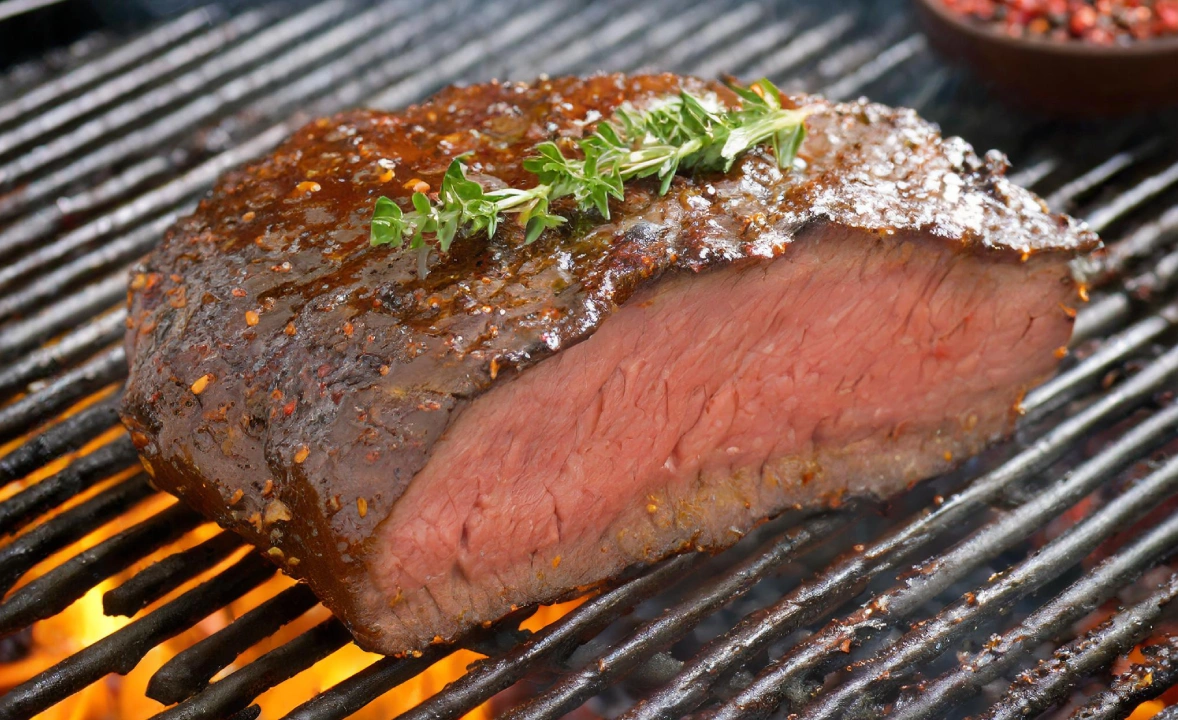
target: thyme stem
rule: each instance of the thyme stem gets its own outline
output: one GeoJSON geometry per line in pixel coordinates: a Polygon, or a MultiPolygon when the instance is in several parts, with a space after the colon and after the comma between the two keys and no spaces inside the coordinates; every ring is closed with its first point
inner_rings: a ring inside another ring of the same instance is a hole
{"type": "Polygon", "coordinates": [[[583,159],[568,158],[553,141],[536,145],[536,155],[523,161],[524,169],[537,176],[538,183],[530,189],[507,188],[489,191],[467,177],[461,157],[454,159],[444,176],[436,201],[417,191],[411,198],[412,209],[407,211],[384,195],[376,201],[370,228],[371,246],[389,245],[399,249],[408,238],[410,249],[419,250],[419,272],[423,270],[427,235],[434,235],[438,249],[446,253],[460,228],[471,234],[484,230],[492,238],[503,216],[514,213],[525,230],[525,243],[534,242],[544,230],[567,222],[564,217],[548,212],[551,201],[572,196],[581,211],[596,210],[609,219],[609,198],[623,199],[623,182],[657,175],[662,195],[667,192],[675,174],[681,170],[728,171],[739,156],[763,142],[772,145],[779,167],[791,167],[805,134],[804,120],[809,110],[782,108],[780,91],[764,78],[748,88],[731,86],[744,102],[739,109],[722,108],[683,91],[639,114],[621,107],[609,121],[600,123],[595,133],[578,142],[583,159]]]}

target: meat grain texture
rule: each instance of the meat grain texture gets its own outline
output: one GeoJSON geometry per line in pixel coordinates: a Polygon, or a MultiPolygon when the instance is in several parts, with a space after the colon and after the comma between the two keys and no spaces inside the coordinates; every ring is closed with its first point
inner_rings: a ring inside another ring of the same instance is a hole
{"type": "Polygon", "coordinates": [[[909,110],[796,96],[791,102],[813,108],[798,170],[780,171],[768,150],[750,152],[728,173],[677,177],[665,197],[651,180],[631,183],[607,220],[557,203],[570,222],[525,247],[521,229],[507,221],[493,238],[460,235],[448,256],[432,256],[428,276],[418,277],[412,252],[368,247],[368,219],[379,194],[404,201],[422,182],[436,189],[451,158],[468,152],[469,175],[489,187],[533,184],[519,163],[540,140],[573,142],[624,102],[638,109],[681,88],[737,102],[721,85],[671,75],[605,76],[453,88],[400,113],[354,111],[310,124],[269,157],[226,176],[191,216],[180,221],[132,278],[127,342],[132,365],[123,416],[155,482],[263,549],[290,574],[305,579],[365,647],[385,654],[417,649],[532,602],[547,601],[682,550],[724,548],[762,519],[795,505],[836,504],[848,494],[886,495],[947,468],[1010,430],[1019,395],[1051,373],[1070,333],[1076,291],[1067,262],[1098,244],[1095,236],[1006,180],[1000,154],[978,157],[962,139],[947,139],[909,110]]]}

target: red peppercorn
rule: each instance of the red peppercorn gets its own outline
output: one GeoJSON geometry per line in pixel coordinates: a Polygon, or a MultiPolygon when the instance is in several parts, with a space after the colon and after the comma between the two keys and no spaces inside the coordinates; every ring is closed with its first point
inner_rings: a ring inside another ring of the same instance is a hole
{"type": "Polygon", "coordinates": [[[1178,0],[1159,0],[1154,8],[1158,22],[1161,28],[1161,33],[1178,33],[1178,0]]]}
{"type": "Polygon", "coordinates": [[[1095,26],[1096,22],[1096,12],[1094,8],[1090,7],[1081,7],[1072,14],[1069,24],[1069,28],[1074,36],[1081,37],[1095,26]]]}
{"type": "Polygon", "coordinates": [[[1178,35],[1178,0],[941,0],[950,10],[993,26],[1014,37],[1031,36],[1049,38],[1058,41],[1079,40],[1104,45],[1148,40],[1156,37],[1178,35]]]}

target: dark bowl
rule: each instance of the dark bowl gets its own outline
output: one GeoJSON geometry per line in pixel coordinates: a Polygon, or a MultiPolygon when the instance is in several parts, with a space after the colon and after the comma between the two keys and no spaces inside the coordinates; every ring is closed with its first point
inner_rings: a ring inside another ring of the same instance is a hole
{"type": "Polygon", "coordinates": [[[1012,102],[1036,110],[1071,116],[1117,115],[1178,104],[1178,38],[1171,37],[1141,41],[1125,46],[1101,46],[1077,40],[1063,42],[1036,38],[1014,38],[947,9],[940,0],[914,0],[931,45],[951,60],[969,66],[979,78],[1012,102]]]}

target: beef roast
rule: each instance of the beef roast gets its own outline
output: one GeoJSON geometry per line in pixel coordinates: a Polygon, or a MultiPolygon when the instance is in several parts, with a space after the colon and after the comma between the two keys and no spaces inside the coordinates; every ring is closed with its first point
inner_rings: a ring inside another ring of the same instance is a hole
{"type": "Polygon", "coordinates": [[[132,364],[123,413],[154,482],[265,550],[286,572],[306,580],[366,648],[392,654],[446,639],[527,603],[545,601],[685,549],[725,547],[761,520],[791,506],[838,503],[847,493],[886,495],[942,470],[1010,430],[1019,395],[1051,373],[1069,336],[1076,297],[1067,262],[1097,244],[1095,236],[1005,179],[1002,155],[979,157],[960,139],[945,139],[912,112],[862,102],[836,105],[810,96],[790,100],[813,109],[796,169],[781,171],[767,149],[749,153],[728,173],[677,177],[664,197],[653,180],[630,183],[608,219],[558,204],[571,221],[525,246],[520,228],[507,221],[492,238],[460,235],[447,255],[433,254],[423,278],[412,252],[368,247],[368,219],[379,194],[404,200],[424,183],[436,189],[451,158],[466,152],[470,176],[489,187],[531,185],[520,161],[543,139],[571,143],[624,103],[639,109],[682,88],[732,104],[738,100],[720,85],[675,76],[611,76],[452,88],[400,113],[356,111],[311,123],[268,158],[226,176],[193,215],[180,221],[132,278],[127,341],[132,364]]]}

